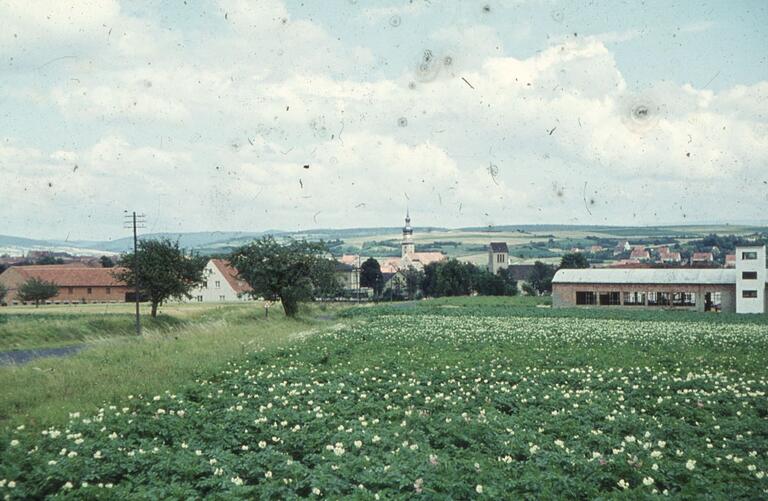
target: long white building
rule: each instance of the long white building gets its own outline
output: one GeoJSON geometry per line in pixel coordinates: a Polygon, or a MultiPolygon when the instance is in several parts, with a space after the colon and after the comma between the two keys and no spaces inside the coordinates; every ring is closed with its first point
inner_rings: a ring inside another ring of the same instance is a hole
{"type": "Polygon", "coordinates": [[[766,247],[762,245],[743,245],[736,248],[735,268],[702,269],[694,268],[619,269],[615,268],[559,269],[553,279],[553,307],[598,306],[685,309],[697,311],[714,311],[764,314],[768,309],[766,257],[766,247]]]}

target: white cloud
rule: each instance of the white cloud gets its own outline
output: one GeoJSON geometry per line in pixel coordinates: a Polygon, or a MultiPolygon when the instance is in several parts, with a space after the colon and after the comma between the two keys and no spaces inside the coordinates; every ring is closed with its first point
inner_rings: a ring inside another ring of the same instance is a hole
{"type": "MultiPolygon", "coordinates": [[[[317,22],[293,17],[281,2],[221,0],[216,25],[204,46],[183,44],[185,33],[166,34],[153,23],[130,17],[111,3],[75,22],[87,32],[114,24],[109,43],[91,45],[80,30],[60,30],[48,40],[80,40],[85,54],[60,66],[57,78],[35,90],[9,89],[8,96],[33,96],[37,106],[50,105],[70,127],[86,131],[79,141],[42,146],[32,139],[0,143],[0,167],[12,180],[0,193],[25,209],[39,226],[62,220],[61,211],[89,217],[91,231],[107,231],[124,208],[141,204],[163,229],[259,229],[281,227],[388,225],[398,220],[407,201],[422,224],[458,225],[521,222],[652,222],[689,212],[704,216],[718,213],[707,208],[713,197],[763,201],[758,184],[744,185],[764,174],[768,161],[766,125],[768,83],[741,85],[719,92],[663,82],[637,93],[623,76],[607,44],[636,38],[636,30],[565,39],[526,57],[506,56],[498,33],[486,25],[438,28],[418,39],[431,51],[428,73],[419,78],[416,61],[405,65],[399,75],[376,78],[369,70],[376,60],[373,49],[344,45],[317,22]]],[[[726,203],[721,208],[724,215],[740,214],[738,206],[726,203]]],[[[388,18],[390,10],[367,12],[373,18],[388,18]]],[[[14,20],[19,26],[32,21],[18,15],[14,20]]]]}

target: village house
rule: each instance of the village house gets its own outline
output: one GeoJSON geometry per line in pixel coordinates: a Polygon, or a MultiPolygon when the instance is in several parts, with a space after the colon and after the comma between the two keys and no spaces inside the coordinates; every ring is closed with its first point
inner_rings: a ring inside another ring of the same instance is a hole
{"type": "Polygon", "coordinates": [[[407,280],[405,274],[400,269],[399,271],[382,273],[383,284],[382,291],[384,296],[393,295],[398,296],[404,294],[407,290],[407,280]]]}
{"type": "Polygon", "coordinates": [[[614,255],[622,254],[622,253],[631,251],[632,247],[629,242],[625,240],[626,241],[620,242],[618,243],[613,252],[614,255]]]}
{"type": "Polygon", "coordinates": [[[640,268],[564,269],[558,270],[553,279],[553,307],[604,306],[642,308],[668,308],[698,311],[717,311],[741,313],[766,313],[766,291],[766,249],[764,245],[745,245],[737,247],[735,268],[640,268]]]}
{"type": "Polygon", "coordinates": [[[31,278],[35,278],[56,284],[59,288],[58,294],[48,301],[54,304],[112,302],[124,302],[129,291],[127,286],[114,278],[113,273],[119,270],[118,268],[86,267],[80,267],[64,265],[35,265],[33,266],[11,266],[0,275],[0,281],[9,291],[5,301],[10,304],[18,304],[22,301],[17,298],[18,287],[31,278]]]}
{"type": "Polygon", "coordinates": [[[335,264],[334,273],[337,281],[341,287],[344,294],[357,294],[360,290],[360,269],[358,266],[338,261],[335,264]]]}
{"type": "Polygon", "coordinates": [[[714,263],[714,255],[710,252],[697,252],[692,254],[691,261],[692,265],[710,264],[714,263]]]}
{"type": "Polygon", "coordinates": [[[681,254],[678,252],[671,252],[667,246],[661,246],[657,250],[659,257],[659,262],[664,263],[674,264],[678,264],[682,262],[681,254]]]}
{"type": "Polygon", "coordinates": [[[650,260],[650,254],[648,250],[643,246],[636,246],[632,248],[630,256],[630,260],[639,261],[646,261],[650,260]]]}
{"type": "Polygon", "coordinates": [[[206,265],[203,273],[204,280],[200,286],[193,288],[190,292],[192,302],[225,302],[246,301],[252,298],[246,294],[252,290],[248,284],[238,277],[238,272],[232,267],[228,261],[221,259],[210,259],[206,265]]]}

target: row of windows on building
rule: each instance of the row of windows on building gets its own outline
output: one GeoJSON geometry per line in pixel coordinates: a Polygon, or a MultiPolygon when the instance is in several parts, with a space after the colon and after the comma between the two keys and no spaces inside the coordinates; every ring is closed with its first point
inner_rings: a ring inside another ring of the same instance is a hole
{"type": "MultiPolygon", "coordinates": [[[[74,287],[67,287],[67,293],[70,294],[74,294],[74,287]]],[[[92,287],[87,287],[86,290],[86,294],[92,294],[93,292],[92,287]]],[[[105,289],[105,293],[107,294],[111,294],[111,287],[106,287],[105,289]]]]}
{"type": "MultiPolygon", "coordinates": [[[[208,281],[203,281],[201,285],[201,288],[204,289],[208,288],[208,281]]],[[[215,281],[214,284],[214,286],[216,289],[221,288],[221,282],[219,281],[215,281]]]]}
{"type": "MultiPolygon", "coordinates": [[[[602,305],[673,306],[696,306],[696,293],[678,292],[611,292],[576,291],[576,305],[602,305]]],[[[721,304],[721,293],[717,292],[705,293],[705,302],[710,304],[717,305],[721,304]]],[[[742,290],[742,298],[758,298],[758,290],[742,290]]]]}
{"type": "MultiPolygon", "coordinates": [[[[696,294],[684,292],[610,292],[576,291],[576,305],[616,305],[659,306],[696,306],[696,294]]],[[[711,302],[718,304],[721,301],[719,292],[709,294],[711,302]]]]}
{"type": "MultiPolygon", "coordinates": [[[[202,302],[204,301],[204,297],[201,295],[199,295],[195,297],[195,300],[198,302],[202,302]]],[[[226,299],[225,295],[219,295],[219,300],[222,301],[226,301],[226,299]]]]}

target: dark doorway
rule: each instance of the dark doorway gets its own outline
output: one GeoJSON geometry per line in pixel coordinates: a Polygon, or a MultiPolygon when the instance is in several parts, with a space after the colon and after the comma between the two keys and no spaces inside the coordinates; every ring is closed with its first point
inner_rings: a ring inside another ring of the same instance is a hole
{"type": "Polygon", "coordinates": [[[712,296],[710,292],[706,292],[704,296],[704,311],[707,312],[712,311],[712,307],[713,305],[712,300],[712,296]]]}

